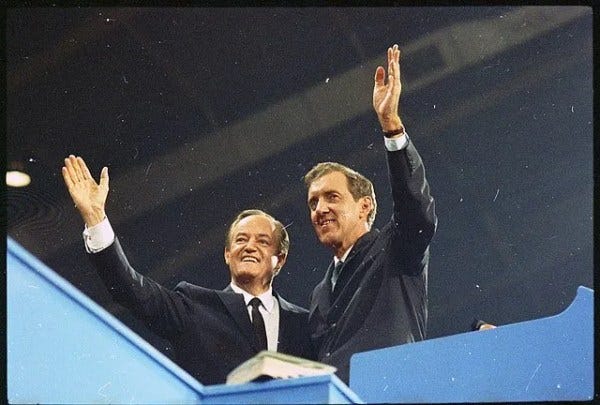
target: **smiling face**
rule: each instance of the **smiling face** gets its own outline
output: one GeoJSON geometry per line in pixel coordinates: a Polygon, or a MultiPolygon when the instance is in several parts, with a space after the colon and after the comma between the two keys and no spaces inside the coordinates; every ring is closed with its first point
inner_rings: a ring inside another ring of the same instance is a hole
{"type": "Polygon", "coordinates": [[[232,227],[224,253],[225,261],[229,265],[232,281],[237,285],[256,296],[267,290],[271,284],[273,278],[284,263],[287,256],[283,253],[279,253],[279,241],[275,232],[276,228],[271,219],[263,215],[251,215],[243,218],[232,227]]]}
{"type": "Polygon", "coordinates": [[[364,196],[355,200],[349,190],[346,176],[342,172],[332,171],[312,181],[308,189],[308,203],[312,223],[319,241],[324,245],[330,247],[338,258],[344,255],[347,249],[355,243],[357,239],[369,230],[367,219],[369,214],[372,210],[372,202],[370,196],[364,196]]]}

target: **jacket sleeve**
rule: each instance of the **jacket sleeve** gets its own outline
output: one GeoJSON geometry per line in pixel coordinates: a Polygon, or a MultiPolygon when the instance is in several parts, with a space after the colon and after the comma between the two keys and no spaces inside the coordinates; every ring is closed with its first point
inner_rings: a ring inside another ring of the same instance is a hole
{"type": "Polygon", "coordinates": [[[428,247],[437,227],[437,217],[435,213],[435,202],[430,193],[430,188],[425,175],[425,170],[422,160],[411,140],[404,149],[387,153],[387,160],[394,207],[391,225],[393,235],[394,251],[398,253],[404,264],[403,268],[408,272],[415,274],[420,272],[427,265],[428,255],[428,247]]]}
{"type": "Polygon", "coordinates": [[[91,261],[115,301],[130,309],[136,316],[146,323],[148,327],[156,333],[164,337],[169,338],[181,331],[185,326],[188,317],[187,300],[180,292],[169,290],[151,279],[135,271],[128,261],[117,238],[115,238],[113,244],[100,252],[87,254],[91,261]]]}

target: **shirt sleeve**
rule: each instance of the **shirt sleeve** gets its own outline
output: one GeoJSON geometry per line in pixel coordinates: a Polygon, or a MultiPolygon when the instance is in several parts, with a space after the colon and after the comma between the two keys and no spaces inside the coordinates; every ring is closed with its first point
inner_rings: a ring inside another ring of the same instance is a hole
{"type": "Polygon", "coordinates": [[[384,137],[384,141],[386,149],[391,152],[397,151],[400,150],[405,149],[408,144],[408,135],[405,131],[404,136],[394,139],[384,137]]]}
{"type": "Polygon", "coordinates": [[[101,222],[89,228],[86,226],[83,232],[83,236],[85,248],[88,253],[97,253],[107,248],[114,242],[115,236],[114,231],[107,217],[105,217],[101,222]]]}

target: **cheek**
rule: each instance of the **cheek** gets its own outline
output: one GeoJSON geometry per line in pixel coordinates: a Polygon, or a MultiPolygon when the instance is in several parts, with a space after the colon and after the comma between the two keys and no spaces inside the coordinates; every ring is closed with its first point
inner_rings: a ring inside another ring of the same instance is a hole
{"type": "Polygon", "coordinates": [[[229,260],[233,260],[235,257],[239,255],[240,250],[241,250],[239,246],[238,246],[235,245],[230,248],[228,256],[229,256],[229,260]]]}

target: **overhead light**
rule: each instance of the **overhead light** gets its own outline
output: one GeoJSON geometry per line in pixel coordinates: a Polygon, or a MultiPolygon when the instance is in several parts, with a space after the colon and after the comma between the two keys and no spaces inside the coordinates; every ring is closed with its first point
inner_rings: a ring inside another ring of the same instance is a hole
{"type": "Polygon", "coordinates": [[[6,171],[6,182],[7,186],[14,187],[24,187],[30,184],[31,180],[29,175],[21,171],[16,170],[6,171]]]}

